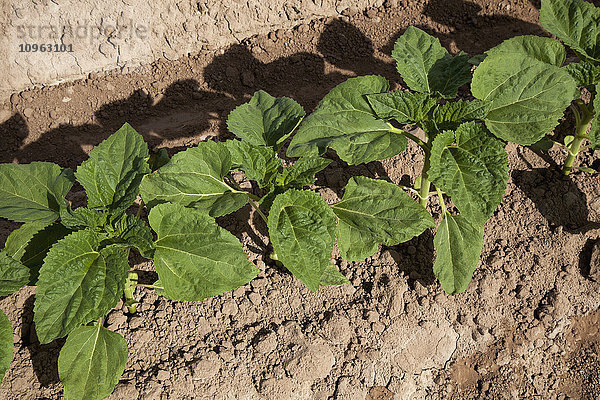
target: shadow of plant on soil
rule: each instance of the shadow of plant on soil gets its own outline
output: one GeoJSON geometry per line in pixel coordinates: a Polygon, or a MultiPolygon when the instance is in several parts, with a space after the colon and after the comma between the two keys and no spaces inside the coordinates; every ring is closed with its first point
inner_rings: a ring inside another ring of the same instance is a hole
{"type": "Polygon", "coordinates": [[[58,365],[58,359],[60,350],[65,342],[65,338],[55,340],[47,344],[40,344],[37,338],[33,321],[34,296],[32,295],[25,301],[21,316],[21,340],[25,348],[29,351],[33,369],[39,382],[42,387],[50,386],[59,382],[58,365]]]}
{"type": "MultiPolygon", "coordinates": [[[[595,246],[599,245],[600,239],[587,239],[585,244],[580,254],[579,259],[578,265],[581,275],[588,279],[595,281],[599,278],[597,275],[592,276],[592,261],[593,251],[595,246]]],[[[600,266],[594,265],[594,270],[597,271],[600,266]]],[[[600,260],[593,260],[596,262],[600,260]]]]}
{"type": "Polygon", "coordinates": [[[512,177],[514,182],[534,203],[536,207],[548,222],[551,228],[563,227],[565,231],[572,233],[582,233],[600,227],[600,223],[589,221],[586,195],[580,190],[570,177],[564,176],[558,171],[554,169],[544,169],[537,168],[530,170],[512,170],[512,177]]]}
{"type": "MultiPolygon", "coordinates": [[[[148,143],[150,148],[155,148],[165,140],[173,140],[187,137],[196,138],[204,131],[210,128],[211,111],[204,107],[205,103],[218,100],[221,105],[225,101],[227,109],[232,109],[236,103],[222,95],[200,90],[198,82],[190,79],[176,81],[169,86],[157,102],[139,89],[127,98],[102,105],[94,114],[98,124],[85,124],[79,125],[63,124],[42,134],[38,140],[26,144],[29,131],[26,121],[19,113],[0,125],[0,136],[8,138],[6,144],[0,151],[0,162],[12,162],[27,163],[39,160],[41,156],[44,161],[56,162],[64,167],[74,168],[88,157],[83,148],[95,146],[127,122],[133,125],[148,143]]],[[[168,149],[171,153],[178,149],[168,149]]]]}

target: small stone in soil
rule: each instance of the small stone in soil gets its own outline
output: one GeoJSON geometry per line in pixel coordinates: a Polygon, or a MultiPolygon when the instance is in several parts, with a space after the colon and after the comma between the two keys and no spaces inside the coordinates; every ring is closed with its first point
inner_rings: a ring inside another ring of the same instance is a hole
{"type": "Polygon", "coordinates": [[[28,118],[29,118],[33,117],[34,113],[34,110],[31,108],[27,108],[23,110],[23,115],[28,118]]]}

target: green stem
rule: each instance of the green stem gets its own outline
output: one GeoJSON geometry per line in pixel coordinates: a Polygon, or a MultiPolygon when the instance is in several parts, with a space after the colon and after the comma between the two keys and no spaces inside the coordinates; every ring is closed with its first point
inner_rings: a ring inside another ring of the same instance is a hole
{"type": "Polygon", "coordinates": [[[139,207],[137,211],[136,216],[139,218],[143,209],[145,205],[143,201],[144,200],[140,200],[140,202],[139,207]]]}
{"type": "MultiPolygon", "coordinates": [[[[134,289],[137,284],[138,277],[137,273],[133,272],[129,272],[124,289],[123,289],[125,301],[125,305],[127,306],[129,313],[136,313],[137,311],[136,306],[137,302],[133,296],[134,289]]],[[[142,199],[139,206],[136,215],[139,218],[144,207],[144,203],[142,199]]],[[[130,253],[131,248],[127,248],[125,251],[128,258],[130,253]]]]}
{"type": "Polygon", "coordinates": [[[573,141],[568,145],[568,155],[563,168],[563,175],[568,175],[572,170],[574,162],[580,150],[581,145],[584,139],[588,138],[587,131],[589,124],[593,118],[593,114],[583,102],[575,102],[579,107],[581,114],[575,109],[573,110],[575,115],[576,123],[575,133],[573,141]]]}
{"type": "Polygon", "coordinates": [[[261,216],[265,223],[269,222],[267,217],[262,211],[260,208],[259,204],[253,199],[251,198],[249,198],[249,203],[257,213],[261,216]]]}
{"type": "MultiPolygon", "coordinates": [[[[420,200],[420,204],[424,207],[428,206],[427,205],[430,192],[430,183],[428,175],[428,171],[430,168],[430,149],[426,141],[423,148],[424,152],[424,165],[422,170],[421,179],[421,185],[419,194],[420,200]]],[[[427,141],[427,135],[426,138],[427,141]]]]}
{"type": "Polygon", "coordinates": [[[423,148],[424,148],[428,147],[426,141],[421,140],[421,139],[414,135],[401,129],[400,129],[393,127],[390,123],[390,132],[400,134],[410,139],[416,143],[418,145],[423,148]]]}
{"type": "Polygon", "coordinates": [[[446,207],[445,203],[443,199],[443,195],[440,189],[436,187],[436,191],[438,195],[440,205],[444,214],[448,214],[448,211],[446,207]]]}
{"type": "Polygon", "coordinates": [[[134,298],[133,294],[136,284],[137,286],[138,277],[137,273],[133,272],[129,272],[124,289],[125,304],[127,307],[129,313],[136,313],[136,306],[137,302],[134,298]]]}
{"type": "Polygon", "coordinates": [[[158,289],[162,290],[165,288],[159,286],[143,284],[137,283],[136,286],[147,288],[154,289],[158,289]]]}

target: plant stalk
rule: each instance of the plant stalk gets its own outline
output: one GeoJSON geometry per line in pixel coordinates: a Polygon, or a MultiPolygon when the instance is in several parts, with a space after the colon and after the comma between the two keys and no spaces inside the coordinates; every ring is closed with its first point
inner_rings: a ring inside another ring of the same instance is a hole
{"type": "Polygon", "coordinates": [[[584,139],[588,138],[587,132],[588,126],[594,115],[588,110],[586,105],[578,102],[579,109],[581,110],[581,115],[578,110],[574,110],[576,121],[575,133],[573,141],[568,145],[568,155],[563,168],[563,175],[567,176],[572,171],[574,162],[580,150],[581,145],[584,139]]]}
{"type": "Polygon", "coordinates": [[[428,176],[428,171],[430,168],[430,150],[427,144],[427,134],[425,137],[425,146],[423,146],[424,153],[424,163],[421,176],[421,185],[419,193],[420,200],[419,203],[424,207],[426,207],[428,202],[430,191],[430,187],[431,185],[428,176]]]}
{"type": "Polygon", "coordinates": [[[266,215],[264,214],[260,208],[259,204],[253,199],[251,198],[249,198],[249,203],[253,208],[261,217],[264,221],[266,223],[268,223],[268,219],[266,215]]]}
{"type": "Polygon", "coordinates": [[[436,187],[436,189],[438,196],[440,205],[442,209],[444,215],[449,213],[446,207],[445,203],[443,199],[443,195],[440,189],[436,187]]]}
{"type": "Polygon", "coordinates": [[[134,298],[134,290],[138,280],[138,276],[136,272],[130,271],[128,275],[124,289],[125,304],[128,308],[128,312],[133,314],[137,312],[136,306],[137,302],[134,298]]]}
{"type": "Polygon", "coordinates": [[[418,145],[423,148],[427,148],[427,142],[422,140],[416,136],[406,131],[393,127],[390,123],[390,132],[396,133],[404,136],[410,139],[418,145]]]}
{"type": "MultiPolygon", "coordinates": [[[[139,303],[134,299],[133,294],[136,284],[137,286],[138,277],[137,273],[133,272],[129,272],[128,275],[125,286],[123,290],[125,300],[125,304],[128,308],[128,312],[132,314],[137,312],[136,305],[139,303]]],[[[141,200],[136,215],[139,218],[144,207],[145,206],[143,200],[141,200]]],[[[127,248],[126,253],[128,258],[130,253],[131,248],[127,248]]]]}

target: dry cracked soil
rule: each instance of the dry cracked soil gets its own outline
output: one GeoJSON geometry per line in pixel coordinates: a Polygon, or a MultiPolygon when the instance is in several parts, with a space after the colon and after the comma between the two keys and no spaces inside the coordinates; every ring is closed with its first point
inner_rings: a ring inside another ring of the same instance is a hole
{"type": "MultiPolygon", "coordinates": [[[[117,309],[108,314],[107,326],[125,336],[130,351],[125,373],[110,399],[344,399],[351,400],[436,399],[594,399],[600,398],[600,176],[577,172],[562,178],[557,167],[566,156],[556,148],[543,155],[518,146],[507,145],[511,174],[503,201],[487,224],[481,262],[466,293],[451,297],[443,292],[432,273],[433,244],[431,231],[401,245],[383,248],[364,262],[350,263],[333,254],[339,269],[352,281],[350,285],[325,288],[313,294],[283,269],[268,262],[266,227],[247,207],[217,222],[240,238],[250,258],[262,271],[256,280],[232,292],[199,303],[171,302],[144,288],[135,292],[142,305],[134,316],[117,309]]],[[[224,122],[229,112],[258,89],[292,97],[310,111],[332,87],[353,75],[375,74],[386,76],[395,88],[403,87],[390,56],[392,44],[408,25],[416,25],[437,36],[448,49],[475,55],[512,36],[523,34],[546,35],[537,23],[539,4],[528,0],[387,0],[382,7],[362,11],[349,9],[337,18],[325,19],[254,37],[225,49],[191,55],[176,61],[161,60],[137,69],[90,76],[84,80],[17,93],[0,106],[0,162],[52,161],[73,169],[91,149],[128,120],[154,148],[165,147],[172,153],[205,140],[229,138],[224,122]]],[[[14,325],[15,358],[0,388],[0,398],[8,400],[61,399],[63,391],[57,375],[57,358],[63,340],[40,346],[31,320],[35,288],[26,288],[0,300],[0,305],[14,325]]],[[[351,168],[337,159],[318,176],[314,187],[329,203],[338,200],[350,176],[388,177],[396,183],[410,183],[422,166],[422,152],[411,146],[406,152],[386,161],[351,168]]],[[[151,264],[132,258],[143,279],[155,277],[151,264]]],[[[588,150],[580,156],[580,163],[598,168],[598,155],[588,150]]],[[[1,221],[0,244],[16,225],[1,221]]],[[[84,193],[75,190],[69,199],[80,204],[84,193]]],[[[435,217],[441,212],[435,200],[429,206],[435,217]]],[[[251,187],[241,174],[236,176],[241,187],[251,187]]]]}

